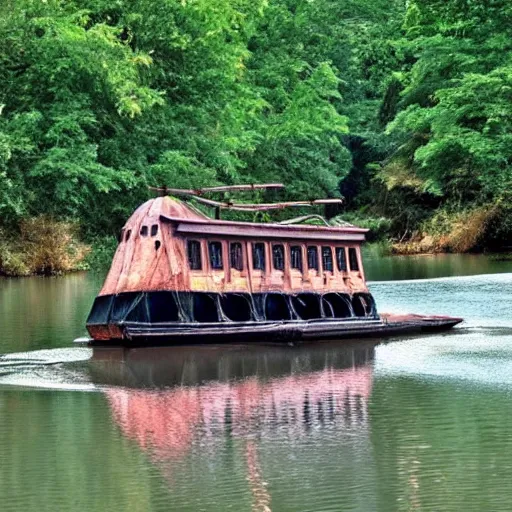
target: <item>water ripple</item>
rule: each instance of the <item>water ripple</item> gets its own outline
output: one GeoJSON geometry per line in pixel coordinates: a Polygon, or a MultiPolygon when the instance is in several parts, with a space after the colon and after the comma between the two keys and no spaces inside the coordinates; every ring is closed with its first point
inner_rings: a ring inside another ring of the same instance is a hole
{"type": "Polygon", "coordinates": [[[379,344],[371,342],[317,344],[299,347],[190,347],[130,350],[69,348],[7,354],[0,357],[0,493],[3,511],[77,510],[224,511],[288,512],[353,510],[362,511],[509,511],[512,497],[508,486],[512,477],[512,421],[508,415],[512,394],[512,273],[493,276],[371,284],[381,310],[464,316],[465,323],[451,333],[399,338],[379,344]]]}

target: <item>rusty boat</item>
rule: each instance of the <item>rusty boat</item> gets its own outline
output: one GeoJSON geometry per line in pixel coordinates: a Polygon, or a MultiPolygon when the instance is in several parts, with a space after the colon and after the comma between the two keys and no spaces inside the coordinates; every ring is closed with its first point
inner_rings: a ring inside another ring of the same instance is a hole
{"type": "Polygon", "coordinates": [[[293,342],[313,340],[387,336],[448,329],[461,322],[459,317],[379,314],[375,301],[366,284],[361,251],[367,230],[351,225],[329,225],[321,216],[311,215],[280,222],[246,222],[220,219],[223,208],[249,213],[289,207],[336,203],[339,199],[280,203],[252,204],[215,201],[204,196],[211,193],[238,190],[280,188],[280,184],[244,185],[195,190],[157,189],[160,195],[142,204],[127,221],[120,234],[119,244],[108,275],[87,319],[88,342],[94,344],[142,345],[223,342],[293,342]],[[208,217],[194,202],[215,208],[214,218],[208,217]],[[312,217],[319,219],[324,225],[305,224],[312,217]]]}

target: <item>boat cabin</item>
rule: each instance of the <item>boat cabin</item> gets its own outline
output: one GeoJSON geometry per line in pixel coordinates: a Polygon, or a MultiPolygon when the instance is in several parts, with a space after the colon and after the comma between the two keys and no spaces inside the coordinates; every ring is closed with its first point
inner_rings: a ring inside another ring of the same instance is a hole
{"type": "Polygon", "coordinates": [[[166,195],[149,200],[138,208],[126,223],[120,234],[120,241],[105,283],[96,300],[87,323],[87,328],[94,339],[109,339],[123,337],[123,324],[159,325],[174,324],[182,325],[277,322],[291,322],[327,319],[378,318],[374,301],[366,286],[361,251],[367,230],[351,226],[240,222],[209,218],[189,203],[166,195]]]}

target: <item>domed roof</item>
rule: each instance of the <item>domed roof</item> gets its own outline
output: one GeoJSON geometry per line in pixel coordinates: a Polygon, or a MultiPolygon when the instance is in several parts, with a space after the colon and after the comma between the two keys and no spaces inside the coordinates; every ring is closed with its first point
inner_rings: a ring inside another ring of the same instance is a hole
{"type": "Polygon", "coordinates": [[[201,212],[190,205],[179,200],[168,196],[151,199],[140,205],[131,216],[126,223],[125,228],[129,225],[138,224],[143,217],[158,218],[162,215],[175,218],[191,219],[204,220],[209,218],[201,212]]]}

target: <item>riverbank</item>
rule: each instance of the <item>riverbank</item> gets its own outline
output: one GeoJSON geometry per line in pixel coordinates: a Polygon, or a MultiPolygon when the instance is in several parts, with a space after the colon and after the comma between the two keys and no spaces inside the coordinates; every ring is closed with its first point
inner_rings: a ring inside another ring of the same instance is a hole
{"type": "MultiPolygon", "coordinates": [[[[330,220],[332,224],[350,223],[368,229],[367,240],[373,252],[378,251],[380,255],[415,255],[449,253],[510,253],[512,249],[512,209],[497,204],[460,211],[438,210],[414,229],[403,232],[398,229],[396,219],[371,215],[363,210],[347,212],[330,220]]],[[[0,229],[0,275],[12,277],[35,275],[54,275],[86,270],[103,270],[109,268],[117,246],[117,238],[105,235],[85,240],[77,223],[56,220],[44,215],[21,221],[18,231],[9,233],[0,229]]]]}
{"type": "Polygon", "coordinates": [[[391,245],[391,252],[395,254],[414,254],[447,252],[456,253],[499,251],[510,249],[511,228],[510,209],[499,204],[495,204],[459,211],[453,211],[439,210],[429,219],[423,223],[417,231],[410,236],[408,240],[402,240],[391,245]]]}
{"type": "MultiPolygon", "coordinates": [[[[39,275],[61,275],[85,270],[105,271],[109,268],[117,246],[117,239],[112,236],[99,237],[87,243],[79,239],[74,228],[62,223],[42,223],[40,231],[31,229],[38,224],[33,223],[30,230],[25,229],[22,234],[7,236],[0,234],[0,276],[9,277],[23,277],[39,275]]],[[[454,250],[454,246],[450,244],[450,238],[445,236],[435,236],[427,234],[412,240],[398,242],[392,238],[379,236],[378,232],[372,231],[369,234],[369,241],[366,245],[366,252],[376,258],[399,256],[420,256],[450,254],[488,254],[501,261],[512,261],[512,251],[504,247],[500,250],[492,249],[482,246],[465,250],[454,250]]]]}
{"type": "Polygon", "coordinates": [[[445,208],[435,210],[420,222],[403,225],[398,214],[392,217],[367,215],[366,210],[349,212],[339,217],[347,220],[355,225],[369,229],[368,241],[379,245],[383,254],[408,255],[450,253],[495,253],[510,252],[512,248],[512,208],[502,203],[497,203],[460,210],[445,208]]]}

